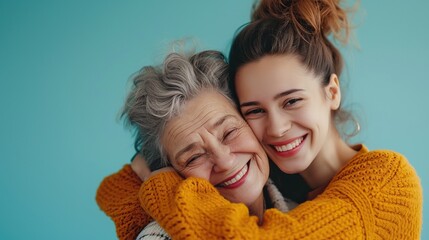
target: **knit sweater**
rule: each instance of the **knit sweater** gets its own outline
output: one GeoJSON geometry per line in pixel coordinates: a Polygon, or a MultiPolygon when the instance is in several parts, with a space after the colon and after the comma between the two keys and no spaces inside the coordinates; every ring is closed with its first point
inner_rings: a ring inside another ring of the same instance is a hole
{"type": "MultiPolygon", "coordinates": [[[[161,227],[158,223],[154,222],[149,223],[151,220],[141,207],[138,198],[140,185],[142,184],[141,180],[134,172],[129,165],[125,165],[120,171],[105,178],[100,185],[97,191],[96,198],[97,203],[102,210],[112,219],[115,224],[118,238],[127,240],[130,239],[136,239],[140,240],[147,239],[170,239],[169,235],[161,227]]],[[[283,212],[287,212],[297,206],[295,202],[284,198],[272,181],[269,179],[266,184],[264,189],[266,193],[265,196],[269,202],[269,206],[273,207],[283,212]]]]}
{"type": "Polygon", "coordinates": [[[120,171],[105,178],[104,179],[97,190],[96,197],[96,201],[101,210],[105,212],[113,221],[115,223],[116,231],[118,238],[122,240],[135,240],[141,230],[152,220],[149,215],[146,214],[140,205],[138,193],[142,183],[139,177],[135,174],[130,165],[126,164],[120,171]]]}
{"type": "Polygon", "coordinates": [[[313,200],[305,202],[288,213],[283,213],[275,209],[270,209],[265,212],[262,226],[258,226],[256,216],[249,216],[248,210],[244,204],[231,203],[222,197],[208,181],[196,178],[190,178],[183,180],[176,174],[172,172],[161,173],[151,178],[144,183],[140,191],[140,198],[143,208],[165,228],[174,239],[419,239],[421,230],[422,218],[422,191],[419,179],[414,169],[402,155],[391,151],[382,150],[369,152],[363,145],[361,149],[334,177],[326,188],[324,192],[313,200]]]}
{"type": "MultiPolygon", "coordinates": [[[[297,204],[289,199],[285,199],[271,180],[269,179],[266,184],[264,190],[265,195],[268,201],[270,201],[270,206],[271,206],[283,212],[287,212],[297,206],[297,204]]],[[[156,240],[167,240],[171,239],[169,235],[165,231],[157,222],[154,221],[150,223],[141,231],[136,240],[143,240],[147,239],[156,240]]]]}

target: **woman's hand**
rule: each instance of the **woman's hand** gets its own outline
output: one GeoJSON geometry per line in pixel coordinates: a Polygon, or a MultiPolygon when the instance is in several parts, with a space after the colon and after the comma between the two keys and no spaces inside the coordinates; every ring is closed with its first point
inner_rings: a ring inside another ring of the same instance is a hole
{"type": "Polygon", "coordinates": [[[142,155],[138,153],[134,156],[131,165],[132,170],[137,174],[142,181],[143,181],[147,180],[150,176],[151,175],[151,171],[142,155]]]}

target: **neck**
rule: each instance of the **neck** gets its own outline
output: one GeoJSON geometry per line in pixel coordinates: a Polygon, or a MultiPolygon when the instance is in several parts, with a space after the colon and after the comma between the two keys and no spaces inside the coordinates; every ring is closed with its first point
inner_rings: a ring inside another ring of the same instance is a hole
{"type": "Polygon", "coordinates": [[[329,139],[322,147],[319,153],[309,167],[305,171],[301,173],[302,176],[309,185],[311,189],[315,189],[323,187],[327,185],[343,166],[345,166],[348,162],[357,152],[352,147],[348,146],[346,142],[342,139],[336,131],[330,134],[329,139]]]}
{"type": "Polygon", "coordinates": [[[250,215],[253,215],[258,217],[258,224],[262,224],[263,219],[263,215],[265,210],[264,196],[262,192],[261,195],[257,198],[255,202],[254,202],[248,206],[250,215]]]}

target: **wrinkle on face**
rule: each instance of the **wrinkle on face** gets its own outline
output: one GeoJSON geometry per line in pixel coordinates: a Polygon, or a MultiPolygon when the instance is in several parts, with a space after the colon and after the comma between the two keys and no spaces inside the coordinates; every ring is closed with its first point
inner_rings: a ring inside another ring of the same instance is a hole
{"type": "Polygon", "coordinates": [[[267,156],[253,132],[241,116],[234,104],[221,93],[207,89],[184,104],[179,114],[167,122],[161,140],[172,166],[184,177],[198,177],[207,180],[215,186],[224,197],[233,202],[242,202],[255,212],[262,206],[262,190],[268,178],[269,169],[267,156]],[[222,185],[231,179],[247,166],[247,172],[236,186],[222,185]]]}

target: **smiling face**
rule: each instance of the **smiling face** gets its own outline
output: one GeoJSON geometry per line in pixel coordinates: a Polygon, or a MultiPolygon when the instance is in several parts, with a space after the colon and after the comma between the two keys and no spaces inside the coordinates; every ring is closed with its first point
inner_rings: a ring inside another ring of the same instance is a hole
{"type": "Polygon", "coordinates": [[[340,101],[340,91],[336,75],[332,75],[328,86],[322,87],[320,78],[308,71],[294,55],[276,55],[274,56],[266,56],[259,60],[242,66],[237,73],[235,84],[242,114],[262,144],[269,156],[284,173],[304,173],[330,141],[330,135],[335,128],[331,120],[331,112],[339,107],[340,101]]]}
{"type": "Polygon", "coordinates": [[[179,115],[168,122],[161,140],[171,164],[179,173],[185,177],[191,176],[206,179],[216,187],[224,197],[233,202],[242,202],[251,208],[253,204],[262,203],[262,190],[268,178],[269,171],[267,155],[250,128],[242,118],[233,104],[222,95],[214,91],[207,90],[186,103],[179,115]]]}

